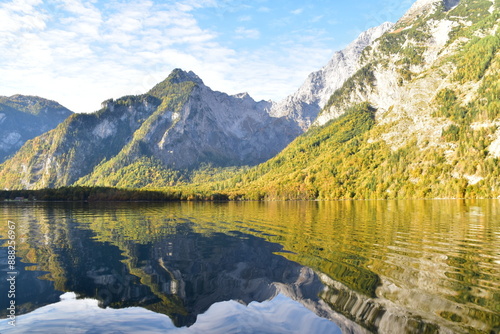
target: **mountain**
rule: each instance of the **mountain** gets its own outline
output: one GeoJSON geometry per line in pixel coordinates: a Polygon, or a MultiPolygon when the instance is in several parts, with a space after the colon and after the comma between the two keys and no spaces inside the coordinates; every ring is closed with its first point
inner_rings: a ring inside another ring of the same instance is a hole
{"type": "Polygon", "coordinates": [[[340,88],[347,79],[355,73],[359,66],[359,60],[363,50],[392,27],[394,23],[386,22],[381,25],[370,29],[362,33],[351,43],[343,50],[336,52],[327,64],[321,69],[310,74],[302,85],[297,91],[278,103],[273,103],[271,110],[271,114],[275,116],[285,116],[292,119],[301,127],[303,131],[306,131],[328,101],[333,92],[340,88]]]}
{"type": "Polygon", "coordinates": [[[72,113],[72,112],[58,103],[35,96],[14,95],[9,97],[0,96],[0,162],[2,162],[10,155],[17,151],[26,141],[54,128],[72,113]]]}
{"type": "Polygon", "coordinates": [[[41,188],[74,184],[127,187],[161,187],[184,184],[172,189],[187,193],[218,194],[237,199],[317,199],[495,197],[500,196],[500,83],[498,74],[500,70],[500,2],[487,0],[418,0],[395,25],[375,29],[380,37],[368,33],[373,42],[364,48],[354,61],[345,62],[354,73],[336,90],[326,67],[308,79],[303,87],[318,87],[301,90],[289,99],[289,109],[267,102],[255,102],[245,94],[231,96],[210,90],[194,73],[177,70],[145,95],[107,101],[100,112],[90,115],[73,115],[57,128],[27,143],[16,155],[1,166],[0,183],[4,188],[41,188]],[[213,170],[193,176],[193,170],[206,166],[233,166],[254,165],[260,162],[264,163],[240,172],[223,170],[220,174],[213,170]],[[312,106],[325,103],[315,119],[312,106]],[[333,92],[327,101],[327,85],[333,92]]]}
{"type": "Polygon", "coordinates": [[[206,164],[226,166],[254,165],[267,160],[278,153],[301,132],[299,127],[286,117],[273,117],[269,114],[270,102],[255,102],[247,93],[233,96],[210,90],[195,73],[175,69],[166,80],[153,87],[146,95],[128,96],[103,102],[102,109],[92,114],[74,114],[56,128],[26,143],[13,158],[2,164],[0,172],[0,184],[7,189],[57,187],[74,184],[140,187],[151,185],[165,186],[182,178],[183,172],[206,164]]]}
{"type": "Polygon", "coordinates": [[[165,86],[169,86],[174,79],[192,83],[192,90],[185,100],[173,109],[160,107],[141,127],[122,151],[113,158],[100,165],[90,174],[81,179],[77,184],[86,185],[129,186],[139,187],[147,185],[163,186],[166,180],[171,185],[181,176],[178,171],[195,169],[205,164],[217,166],[232,166],[255,165],[271,158],[279,152],[300,133],[300,129],[290,120],[284,117],[272,117],[269,113],[270,103],[264,101],[256,102],[246,93],[230,96],[224,93],[213,91],[202,82],[194,73],[176,70],[169,78],[152,89],[150,94],[166,101],[171,98],[171,93],[166,94],[165,86]],[[152,169],[157,175],[152,175],[152,169]]]}
{"type": "Polygon", "coordinates": [[[236,177],[217,184],[210,188],[230,193],[233,198],[274,199],[300,199],[454,197],[500,197],[500,103],[500,56],[499,3],[487,0],[433,1],[420,0],[386,33],[365,49],[360,58],[360,69],[335,91],[308,131],[293,142],[274,158],[236,177]]]}
{"type": "Polygon", "coordinates": [[[131,187],[160,187],[190,180],[184,171],[202,166],[231,166],[254,165],[270,159],[309,127],[331,95],[357,68],[362,50],[392,26],[389,22],[363,33],[343,51],[338,51],[324,68],[311,74],[297,92],[279,103],[262,101],[256,102],[246,93],[231,96],[210,90],[195,73],[175,69],[168,78],[143,96],[129,96],[103,102],[102,109],[95,114],[74,116],[59,128],[29,143],[10,161],[0,167],[0,184],[6,189],[56,187],[74,184],[131,187]]]}

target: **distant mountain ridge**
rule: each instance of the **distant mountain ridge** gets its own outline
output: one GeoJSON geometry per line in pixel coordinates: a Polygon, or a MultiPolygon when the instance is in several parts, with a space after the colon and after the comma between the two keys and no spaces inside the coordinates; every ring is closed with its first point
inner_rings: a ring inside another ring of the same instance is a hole
{"type": "Polygon", "coordinates": [[[0,96],[0,162],[2,162],[10,155],[16,152],[26,141],[54,128],[67,117],[73,113],[70,110],[64,107],[57,102],[34,96],[16,95],[8,97],[0,96]]]}

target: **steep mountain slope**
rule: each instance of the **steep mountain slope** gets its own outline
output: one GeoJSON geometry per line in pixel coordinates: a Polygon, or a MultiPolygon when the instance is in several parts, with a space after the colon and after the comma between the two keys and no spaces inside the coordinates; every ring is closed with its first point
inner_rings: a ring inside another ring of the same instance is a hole
{"type": "Polygon", "coordinates": [[[500,80],[500,58],[499,3],[486,0],[436,1],[418,1],[389,33],[385,34],[363,52],[360,69],[334,93],[309,132],[298,138],[278,156],[240,176],[215,185],[212,189],[219,191],[231,189],[234,197],[257,198],[386,198],[419,197],[494,197],[500,196],[500,143],[500,80]]]}
{"type": "Polygon", "coordinates": [[[393,23],[387,22],[379,26],[369,29],[361,34],[343,50],[336,52],[328,63],[321,69],[310,74],[302,85],[297,91],[278,103],[273,103],[271,110],[271,114],[278,116],[285,116],[292,119],[305,131],[306,131],[318,115],[321,110],[325,105],[332,94],[343,85],[343,83],[359,69],[359,61],[362,51],[371,44],[384,33],[392,28],[393,23]]]}
{"type": "Polygon", "coordinates": [[[208,163],[216,166],[257,164],[270,158],[281,150],[301,132],[291,119],[272,117],[268,114],[269,102],[256,102],[246,94],[232,96],[211,90],[193,73],[175,69],[167,79],[156,86],[147,94],[105,101],[101,110],[93,114],[73,115],[57,128],[27,143],[14,157],[3,164],[0,171],[0,183],[4,188],[15,189],[23,188],[30,189],[71,185],[80,179],[79,184],[144,187],[148,185],[163,186],[180,179],[184,171],[208,163]]]}
{"type": "Polygon", "coordinates": [[[10,155],[17,151],[26,141],[54,128],[71,114],[73,113],[56,102],[33,96],[14,95],[9,97],[0,96],[0,162],[2,162],[10,155]]]}

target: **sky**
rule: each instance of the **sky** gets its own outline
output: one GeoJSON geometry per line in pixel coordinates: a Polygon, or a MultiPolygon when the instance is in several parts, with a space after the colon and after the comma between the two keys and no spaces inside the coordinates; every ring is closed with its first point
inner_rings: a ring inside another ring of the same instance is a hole
{"type": "Polygon", "coordinates": [[[396,22],[412,4],[414,0],[358,0],[354,1],[320,0],[195,0],[169,1],[141,0],[46,0],[0,0],[0,96],[10,96],[15,94],[34,95],[57,101],[74,112],[92,112],[98,110],[102,101],[127,95],[144,94],[157,83],[165,79],[175,67],[194,72],[212,89],[232,94],[247,92],[256,100],[281,100],[296,90],[310,73],[323,67],[335,52],[345,47],[363,31],[387,21],[396,22]]]}

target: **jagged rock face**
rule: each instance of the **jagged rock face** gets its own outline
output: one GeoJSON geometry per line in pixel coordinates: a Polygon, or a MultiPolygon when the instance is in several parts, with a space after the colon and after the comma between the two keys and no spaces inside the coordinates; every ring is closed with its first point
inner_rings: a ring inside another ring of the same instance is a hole
{"type": "Polygon", "coordinates": [[[181,112],[171,115],[175,118],[175,124],[166,131],[160,127],[151,131],[147,136],[157,139],[146,142],[154,155],[163,161],[165,165],[177,168],[192,168],[197,166],[201,163],[211,163],[221,166],[244,165],[255,165],[272,157],[280,151],[300,133],[299,128],[292,121],[282,117],[271,117],[268,112],[271,103],[263,101],[257,103],[247,94],[232,96],[222,93],[213,91],[205,85],[200,84],[195,87],[191,95],[181,112]]]}
{"type": "Polygon", "coordinates": [[[10,155],[17,151],[26,141],[54,128],[71,114],[73,113],[56,102],[33,96],[14,95],[10,97],[0,97],[0,162],[2,162],[10,155]]]}
{"type": "Polygon", "coordinates": [[[322,108],[327,104],[328,100],[334,91],[341,87],[348,78],[354,74],[359,67],[359,59],[363,50],[383,34],[392,28],[393,23],[387,22],[379,26],[370,29],[364,32],[343,50],[335,53],[330,61],[321,69],[315,72],[311,73],[303,84],[295,93],[278,103],[274,103],[271,110],[271,114],[277,116],[285,116],[293,120],[300,126],[303,131],[307,130],[322,108]]]}
{"type": "Polygon", "coordinates": [[[424,10],[428,10],[435,6],[435,5],[443,3],[443,0],[417,0],[411,7],[403,16],[400,20],[400,21],[404,21],[415,18],[417,15],[421,14],[424,10]]]}
{"type": "Polygon", "coordinates": [[[186,102],[179,111],[167,109],[162,112],[163,117],[171,120],[162,125],[159,121],[157,126],[149,129],[143,141],[155,157],[161,160],[166,166],[174,168],[194,168],[201,163],[211,163],[219,166],[254,165],[267,160],[279,152],[299,134],[300,130],[293,121],[284,117],[272,117],[269,112],[271,106],[270,102],[262,101],[256,102],[246,93],[230,96],[224,93],[213,91],[203,83],[201,79],[191,72],[187,73],[181,71],[176,83],[193,82],[194,86],[186,102]]]}
{"type": "Polygon", "coordinates": [[[438,6],[442,5],[444,10],[447,11],[457,6],[460,2],[460,0],[417,0],[407,12],[403,16],[398,22],[406,22],[410,23],[420,15],[425,14],[425,12],[433,12],[438,6]]]}

